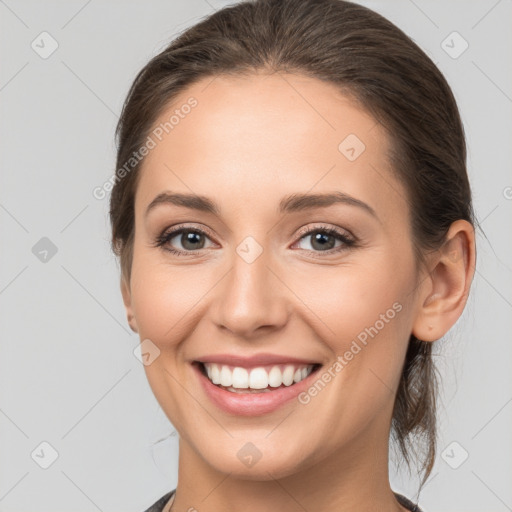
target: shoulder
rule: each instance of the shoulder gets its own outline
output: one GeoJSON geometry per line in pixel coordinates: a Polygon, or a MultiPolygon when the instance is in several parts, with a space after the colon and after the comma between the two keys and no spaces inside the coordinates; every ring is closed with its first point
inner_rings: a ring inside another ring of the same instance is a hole
{"type": "Polygon", "coordinates": [[[419,505],[414,503],[411,501],[406,497],[396,492],[394,492],[395,495],[400,505],[401,505],[412,512],[422,512],[422,510],[419,506],[419,505]]]}
{"type": "Polygon", "coordinates": [[[175,491],[176,490],[173,490],[163,496],[154,503],[146,510],[143,512],[162,512],[165,506],[175,491]]]}

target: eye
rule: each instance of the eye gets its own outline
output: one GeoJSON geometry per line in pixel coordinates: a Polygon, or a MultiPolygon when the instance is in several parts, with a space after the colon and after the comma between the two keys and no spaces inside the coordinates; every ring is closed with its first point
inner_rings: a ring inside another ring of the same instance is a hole
{"type": "Polygon", "coordinates": [[[355,245],[355,240],[349,236],[346,232],[330,227],[312,227],[301,233],[301,237],[298,243],[309,240],[309,244],[312,249],[305,247],[299,247],[309,251],[317,252],[336,253],[345,250],[350,247],[355,245]],[[335,244],[339,241],[338,245],[335,244]]]}
{"type": "MultiPolygon", "coordinates": [[[[183,226],[179,226],[165,231],[155,239],[154,245],[178,256],[184,256],[192,254],[215,245],[205,246],[205,242],[210,239],[209,233],[202,229],[183,226]],[[176,245],[181,246],[177,248],[176,245]]],[[[322,226],[318,227],[307,228],[300,233],[301,239],[294,245],[299,245],[309,239],[309,244],[311,248],[305,247],[298,247],[314,253],[322,252],[328,254],[337,253],[356,245],[356,240],[346,232],[336,228],[322,226]]]]}
{"type": "Polygon", "coordinates": [[[157,238],[154,245],[162,248],[174,254],[184,255],[205,249],[205,240],[209,240],[208,233],[202,229],[196,228],[190,228],[179,226],[178,227],[165,231],[159,236],[157,238]],[[175,245],[181,245],[181,247],[176,248],[175,245]]]}

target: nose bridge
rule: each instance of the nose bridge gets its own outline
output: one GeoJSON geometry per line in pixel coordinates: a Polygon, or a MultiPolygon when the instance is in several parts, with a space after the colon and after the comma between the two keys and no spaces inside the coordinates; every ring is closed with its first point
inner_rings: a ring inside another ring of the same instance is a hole
{"type": "Polygon", "coordinates": [[[252,332],[263,326],[268,327],[280,327],[286,320],[287,313],[286,300],[283,288],[279,284],[279,280],[275,278],[272,262],[273,258],[271,252],[253,237],[248,236],[236,247],[233,253],[231,270],[226,277],[221,293],[218,306],[219,316],[217,322],[240,336],[250,337],[252,332]]]}

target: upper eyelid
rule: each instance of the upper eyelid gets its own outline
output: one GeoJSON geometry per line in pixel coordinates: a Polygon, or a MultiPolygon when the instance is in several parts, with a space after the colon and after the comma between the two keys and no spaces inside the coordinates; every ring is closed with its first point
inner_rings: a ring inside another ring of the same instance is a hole
{"type": "Polygon", "coordinates": [[[208,235],[209,238],[213,238],[212,233],[208,228],[204,227],[198,227],[178,224],[178,225],[163,231],[161,236],[171,235],[175,236],[179,234],[184,231],[188,231],[197,232],[208,235]]]}
{"type": "Polygon", "coordinates": [[[302,228],[298,231],[298,236],[305,236],[310,234],[316,231],[326,231],[330,230],[341,236],[345,236],[346,234],[348,238],[356,239],[356,238],[350,231],[345,228],[336,227],[324,225],[315,225],[311,226],[302,228]]]}

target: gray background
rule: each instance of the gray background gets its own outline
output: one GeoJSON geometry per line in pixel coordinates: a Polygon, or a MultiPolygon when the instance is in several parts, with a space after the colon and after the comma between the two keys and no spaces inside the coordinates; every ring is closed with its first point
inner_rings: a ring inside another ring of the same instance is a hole
{"type": "MultiPolygon", "coordinates": [[[[1,133],[0,215],[1,241],[0,290],[1,353],[0,358],[0,511],[141,511],[176,485],[177,437],[151,393],[143,368],[133,352],[139,338],[128,329],[118,285],[118,265],[109,250],[108,199],[96,200],[91,192],[114,172],[114,127],[126,93],[137,71],[176,34],[203,16],[228,3],[209,0],[132,2],[0,0],[1,67],[0,76],[1,133]],[[30,45],[46,30],[60,46],[45,60],[30,45]],[[40,467],[51,463],[54,449],[59,457],[46,469],[40,467]]],[[[381,2],[360,2],[382,13],[412,37],[434,60],[452,85],[465,123],[469,149],[469,170],[476,210],[486,236],[478,235],[478,265],[471,296],[463,316],[438,347],[439,366],[444,382],[440,415],[439,455],[432,475],[419,499],[426,512],[498,512],[512,510],[512,449],[511,294],[512,118],[511,0],[437,1],[408,0],[381,2]],[[457,31],[470,46],[456,58],[465,42],[451,33],[457,31]]],[[[416,481],[406,475],[392,474],[392,487],[413,497],[416,481]]]]}

